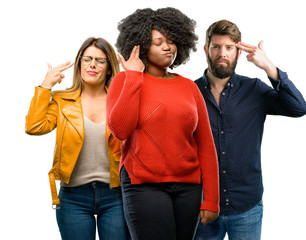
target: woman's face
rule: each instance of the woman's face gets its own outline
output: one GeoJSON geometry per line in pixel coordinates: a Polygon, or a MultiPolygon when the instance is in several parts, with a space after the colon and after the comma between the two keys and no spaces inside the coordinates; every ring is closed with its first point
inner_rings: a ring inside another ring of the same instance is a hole
{"type": "Polygon", "coordinates": [[[175,60],[177,53],[177,47],[175,43],[174,44],[172,40],[166,38],[163,34],[156,30],[152,30],[152,42],[147,54],[148,65],[151,67],[154,66],[158,68],[163,68],[163,69],[167,68],[172,65],[172,64],[175,60]]]}
{"type": "Polygon", "coordinates": [[[89,46],[84,52],[80,60],[81,62],[81,77],[85,84],[92,85],[96,85],[105,84],[106,79],[106,75],[110,73],[109,64],[106,54],[100,49],[93,46],[89,46]]]}

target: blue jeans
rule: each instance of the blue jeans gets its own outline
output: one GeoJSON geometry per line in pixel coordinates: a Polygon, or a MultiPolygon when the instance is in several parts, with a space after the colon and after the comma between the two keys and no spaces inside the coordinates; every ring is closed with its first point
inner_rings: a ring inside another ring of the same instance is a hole
{"type": "Polygon", "coordinates": [[[175,182],[155,183],[132,184],[124,165],[121,170],[121,179],[125,217],[133,240],[192,240],[197,226],[199,211],[201,203],[202,188],[201,184],[195,184],[175,182]]]}
{"type": "Polygon", "coordinates": [[[229,240],[261,240],[261,230],[263,211],[263,206],[262,201],[253,208],[243,213],[235,215],[224,216],[220,216],[214,221],[204,226],[200,223],[199,223],[196,235],[195,240],[223,240],[227,232],[229,240]]]}
{"type": "Polygon", "coordinates": [[[96,235],[96,225],[98,228],[98,232],[100,240],[121,240],[130,239],[126,223],[124,217],[122,204],[121,187],[110,189],[109,184],[98,182],[93,182],[87,184],[75,187],[67,187],[61,186],[60,190],[59,197],[61,203],[60,208],[56,210],[57,223],[63,240],[94,240],[96,235]]]}

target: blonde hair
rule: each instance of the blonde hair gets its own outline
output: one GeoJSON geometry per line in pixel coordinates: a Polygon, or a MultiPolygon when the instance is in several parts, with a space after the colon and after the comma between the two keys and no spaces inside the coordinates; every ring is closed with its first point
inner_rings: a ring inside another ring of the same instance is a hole
{"type": "Polygon", "coordinates": [[[120,71],[119,69],[119,65],[114,48],[113,48],[109,42],[102,38],[98,38],[90,37],[84,41],[79,50],[75,59],[74,71],[73,76],[73,82],[71,87],[66,89],[64,92],[69,92],[67,93],[78,91],[76,90],[81,89],[82,92],[83,86],[83,81],[81,77],[81,64],[80,60],[84,52],[88,47],[93,46],[102,50],[107,57],[109,66],[110,72],[108,75],[107,73],[105,85],[108,87],[110,85],[111,81],[116,74],[120,71]]]}

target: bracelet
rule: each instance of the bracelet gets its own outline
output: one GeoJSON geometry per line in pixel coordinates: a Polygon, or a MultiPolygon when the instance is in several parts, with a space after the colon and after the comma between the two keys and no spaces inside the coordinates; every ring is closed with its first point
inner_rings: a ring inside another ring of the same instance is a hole
{"type": "Polygon", "coordinates": [[[40,85],[37,87],[40,87],[44,89],[51,90],[51,88],[44,87],[40,85]]]}

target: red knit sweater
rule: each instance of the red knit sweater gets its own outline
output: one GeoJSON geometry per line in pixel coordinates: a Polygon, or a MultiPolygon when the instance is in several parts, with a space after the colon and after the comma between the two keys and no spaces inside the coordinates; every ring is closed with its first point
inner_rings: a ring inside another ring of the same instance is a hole
{"type": "Polygon", "coordinates": [[[121,140],[126,140],[122,146],[122,154],[120,166],[124,165],[131,179],[131,184],[138,184],[146,182],[164,182],[203,183],[204,199],[201,209],[219,212],[219,193],[217,157],[205,103],[200,91],[194,82],[179,75],[173,79],[160,79],[145,73],[134,71],[125,71],[116,75],[112,82],[108,92],[107,101],[107,113],[109,126],[114,136],[121,140]]]}

